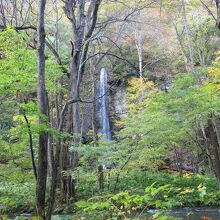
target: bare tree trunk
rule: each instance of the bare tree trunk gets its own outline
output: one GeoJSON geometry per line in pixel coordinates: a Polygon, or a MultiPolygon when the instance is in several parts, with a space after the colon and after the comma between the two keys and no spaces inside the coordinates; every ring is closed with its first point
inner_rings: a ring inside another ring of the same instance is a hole
{"type": "MultiPolygon", "coordinates": [[[[48,177],[51,177],[52,175],[52,171],[53,167],[52,169],[53,152],[53,143],[54,139],[52,134],[48,134],[48,167],[47,169],[48,173],[48,177]]],[[[50,124],[50,127],[55,128],[54,123],[54,115],[53,111],[54,105],[53,96],[50,97],[51,102],[49,104],[49,100],[48,103],[48,124],[50,124]]]]}
{"type": "Polygon", "coordinates": [[[144,95],[143,86],[143,56],[142,58],[143,54],[142,56],[143,50],[143,45],[141,44],[143,44],[142,40],[143,42],[143,38],[142,34],[137,32],[137,28],[135,27],[136,28],[135,31],[135,41],[138,54],[139,71],[139,73],[142,89],[141,88],[142,95],[142,99],[144,95]]]}
{"type": "Polygon", "coordinates": [[[53,140],[54,142],[53,137],[52,135],[49,135],[48,140],[48,177],[51,177],[52,175],[52,168],[53,170],[52,165],[53,150],[53,140]]]}
{"type": "Polygon", "coordinates": [[[214,159],[214,164],[215,174],[218,182],[219,188],[220,186],[220,157],[219,148],[218,139],[215,126],[213,123],[213,122],[210,118],[208,121],[208,135],[210,142],[210,143],[212,147],[212,152],[214,159]]]}
{"type": "Polygon", "coordinates": [[[99,165],[98,168],[98,189],[101,193],[103,191],[104,187],[104,172],[103,165],[99,165]]]}
{"type": "Polygon", "coordinates": [[[220,29],[220,1],[219,0],[215,0],[217,9],[217,15],[216,24],[219,29],[220,29]]]}
{"type": "Polygon", "coordinates": [[[211,146],[206,134],[206,133],[203,121],[200,121],[199,126],[201,130],[203,138],[205,142],[205,149],[207,157],[208,163],[209,168],[210,172],[214,172],[214,167],[213,162],[211,158],[211,151],[210,153],[211,146]]]}
{"type": "Polygon", "coordinates": [[[185,28],[186,35],[187,39],[187,43],[189,51],[190,63],[191,69],[197,83],[199,86],[201,83],[201,82],[200,78],[198,74],[197,68],[195,67],[194,60],[194,52],[193,48],[191,44],[191,35],[187,20],[186,13],[185,4],[185,0],[182,0],[183,16],[183,20],[185,28]]]}
{"type": "MultiPolygon", "coordinates": [[[[92,122],[93,138],[94,145],[95,147],[98,143],[97,144],[98,139],[98,135],[97,118],[97,101],[94,101],[92,104],[92,122]]],[[[93,67],[91,60],[90,59],[89,67],[92,83],[92,91],[93,99],[96,100],[97,92],[97,86],[96,81],[97,75],[95,74],[96,72],[96,66],[93,67]]]]}
{"type": "Polygon", "coordinates": [[[59,167],[60,157],[61,141],[59,137],[56,141],[56,150],[55,155],[52,159],[52,177],[49,195],[48,208],[48,209],[46,217],[47,220],[50,220],[53,212],[55,201],[56,190],[58,183],[58,173],[59,167]]]}
{"type": "Polygon", "coordinates": [[[143,50],[142,46],[143,48],[142,43],[143,39],[142,39],[143,37],[141,33],[137,33],[137,30],[135,30],[135,41],[138,54],[139,70],[139,74],[142,81],[143,75],[143,67],[142,54],[143,50]]]}
{"type": "MultiPolygon", "coordinates": [[[[44,24],[45,10],[46,0],[39,0],[39,15],[38,19],[37,38],[38,70],[38,100],[39,110],[41,115],[39,119],[39,124],[45,124],[45,119],[44,117],[48,115],[48,102],[46,93],[45,82],[45,56],[44,52],[45,48],[45,33],[44,24]]],[[[41,131],[39,135],[39,141],[38,164],[38,172],[36,190],[36,200],[37,214],[44,219],[45,217],[45,195],[46,191],[47,171],[47,167],[48,137],[48,133],[45,131],[41,131]]]]}
{"type": "Polygon", "coordinates": [[[185,63],[186,67],[187,70],[188,68],[188,62],[189,64],[187,53],[184,46],[181,36],[178,30],[177,26],[173,21],[173,23],[175,30],[177,38],[181,51],[184,58],[185,63]]]}
{"type": "Polygon", "coordinates": [[[36,180],[37,178],[37,170],[35,162],[34,152],[33,145],[33,138],[32,134],[31,127],[30,123],[27,117],[25,109],[23,110],[23,114],[26,124],[27,124],[29,139],[29,143],[31,155],[31,159],[32,163],[33,171],[35,178],[36,180]]]}
{"type": "MultiPolygon", "coordinates": [[[[101,3],[101,0],[91,0],[88,6],[88,8],[86,11],[86,1],[84,0],[79,1],[66,0],[64,1],[65,5],[64,8],[65,13],[70,21],[72,25],[72,54],[71,61],[70,88],[69,99],[79,99],[79,92],[82,79],[85,69],[85,62],[87,55],[89,47],[90,39],[92,35],[96,25],[99,7],[101,3]]],[[[68,124],[67,129],[69,133],[77,136],[73,138],[74,147],[78,146],[81,140],[80,133],[81,129],[80,110],[80,106],[79,102],[75,102],[69,110],[68,115],[68,124]]],[[[66,160],[62,162],[63,167],[61,169],[65,171],[67,169],[72,172],[77,169],[78,161],[78,154],[77,150],[72,153],[68,151],[68,146],[66,146],[66,150],[62,149],[62,158],[65,158],[66,160]],[[63,155],[66,153],[68,155],[63,155]]],[[[75,180],[69,175],[62,178],[63,190],[63,194],[66,194],[67,201],[70,197],[75,197],[75,180]]]]}
{"type": "MultiPolygon", "coordinates": [[[[71,152],[69,152],[69,147],[67,143],[65,146],[62,146],[62,157],[62,170],[65,171],[61,181],[62,183],[62,193],[64,201],[68,203],[68,202],[71,197],[75,197],[75,181],[71,176],[71,172],[75,171],[76,168],[78,164],[78,153],[77,151],[71,152]]],[[[71,140],[74,145],[74,147],[78,147],[81,139],[80,112],[80,105],[79,103],[75,103],[69,108],[68,115],[68,126],[67,130],[69,134],[73,134],[75,137],[71,138],[71,140]]],[[[69,99],[77,99],[78,96],[77,91],[77,75],[73,75],[71,79],[72,84],[71,87],[72,90],[70,96],[69,94],[69,99]]]]}

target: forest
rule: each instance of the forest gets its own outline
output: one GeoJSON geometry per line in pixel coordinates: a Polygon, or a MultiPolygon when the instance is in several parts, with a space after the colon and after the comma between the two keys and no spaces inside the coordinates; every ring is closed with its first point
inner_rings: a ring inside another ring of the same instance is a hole
{"type": "Polygon", "coordinates": [[[141,220],[220,220],[220,0],[0,0],[0,220],[14,219],[19,220],[141,220]]]}

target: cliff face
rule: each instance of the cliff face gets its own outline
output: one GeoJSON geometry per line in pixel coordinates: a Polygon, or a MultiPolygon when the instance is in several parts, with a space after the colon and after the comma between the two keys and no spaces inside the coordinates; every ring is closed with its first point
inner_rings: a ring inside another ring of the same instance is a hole
{"type": "MultiPolygon", "coordinates": [[[[116,122],[122,117],[126,117],[128,113],[127,110],[128,104],[128,100],[127,93],[128,85],[127,81],[133,77],[138,77],[138,75],[131,75],[127,76],[126,80],[123,82],[117,79],[112,73],[108,73],[105,98],[106,100],[107,110],[106,108],[107,114],[110,120],[110,128],[113,135],[120,129],[116,122]]],[[[88,132],[92,129],[92,122],[93,106],[90,102],[90,104],[81,104],[82,108],[81,112],[83,121],[82,122],[82,130],[83,136],[87,136],[88,132]]],[[[169,79],[170,76],[167,73],[166,77],[161,73],[152,73],[148,75],[148,79],[158,85],[161,90],[166,91],[169,89],[170,80],[169,79]]],[[[100,133],[101,130],[101,122],[102,114],[100,114],[100,110],[104,110],[100,107],[101,105],[101,99],[97,99],[96,108],[97,113],[96,116],[96,120],[97,128],[100,133]]],[[[97,96],[96,98],[98,98],[100,91],[100,79],[101,78],[97,77],[97,86],[96,90],[97,96]]]]}
{"type": "MultiPolygon", "coordinates": [[[[106,100],[106,111],[110,121],[110,128],[113,135],[114,137],[114,133],[120,129],[116,124],[116,121],[120,119],[122,117],[127,116],[127,87],[126,85],[121,83],[117,84],[115,79],[110,77],[109,76],[108,79],[107,88],[106,86],[107,91],[104,97],[100,94],[100,84],[99,80],[97,80],[97,84],[96,93],[97,93],[96,98],[102,97],[96,101],[96,123],[98,131],[99,132],[101,132],[103,114],[102,113],[103,109],[102,102],[102,98],[106,100]]],[[[81,108],[81,124],[82,128],[81,129],[82,135],[86,138],[85,140],[87,143],[89,134],[92,128],[93,118],[93,107],[94,107],[92,103],[82,103],[80,104],[81,108]]],[[[92,95],[91,98],[83,98],[85,99],[92,100],[92,95]]]]}
{"type": "Polygon", "coordinates": [[[127,95],[126,90],[128,89],[124,86],[121,86],[117,87],[113,97],[112,96],[113,102],[112,100],[114,114],[116,117],[125,116],[127,115],[127,95]]]}
{"type": "Polygon", "coordinates": [[[109,96],[109,108],[110,116],[111,128],[113,136],[114,139],[114,135],[120,128],[121,127],[117,125],[117,121],[121,119],[122,117],[126,117],[127,115],[127,103],[128,105],[127,96],[127,88],[125,85],[121,84],[120,85],[114,86],[111,88],[109,96]]]}

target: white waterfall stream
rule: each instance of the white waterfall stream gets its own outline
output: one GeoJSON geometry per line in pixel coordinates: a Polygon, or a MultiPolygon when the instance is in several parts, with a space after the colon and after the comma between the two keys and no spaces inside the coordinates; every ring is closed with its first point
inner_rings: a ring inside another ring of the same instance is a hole
{"type": "Polygon", "coordinates": [[[108,80],[108,76],[107,72],[105,68],[102,68],[100,74],[99,90],[98,94],[99,100],[99,118],[100,130],[103,135],[103,138],[107,140],[111,140],[112,138],[110,126],[109,114],[108,97],[108,84],[107,86],[108,80]]]}

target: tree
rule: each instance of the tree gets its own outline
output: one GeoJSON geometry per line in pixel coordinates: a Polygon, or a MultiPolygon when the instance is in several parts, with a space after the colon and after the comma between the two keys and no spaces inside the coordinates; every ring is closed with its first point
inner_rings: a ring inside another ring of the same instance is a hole
{"type": "MultiPolygon", "coordinates": [[[[40,0],[39,3],[38,28],[37,26],[37,44],[38,66],[38,102],[39,110],[40,114],[39,123],[43,125],[46,123],[48,112],[48,103],[46,90],[45,85],[45,51],[44,53],[45,47],[45,31],[44,27],[45,11],[46,0],[40,0]]],[[[48,141],[48,132],[43,129],[39,135],[39,140],[38,163],[37,177],[36,192],[36,201],[37,213],[40,217],[45,218],[45,197],[46,193],[47,171],[47,163],[48,141]]]]}
{"type": "MultiPolygon", "coordinates": [[[[70,72],[70,79],[68,100],[76,100],[69,109],[68,114],[68,133],[72,133],[76,136],[72,139],[76,148],[79,144],[81,139],[79,135],[80,135],[80,108],[79,104],[80,98],[80,86],[85,69],[85,62],[86,60],[90,42],[93,40],[92,37],[96,24],[98,15],[99,7],[101,3],[101,0],[93,0],[88,3],[86,1],[82,1],[64,0],[64,10],[67,17],[72,25],[72,54],[70,62],[71,69],[70,72]]],[[[73,171],[76,169],[78,161],[78,155],[77,151],[70,153],[67,146],[63,146],[62,153],[62,170],[67,170],[71,169],[73,171]]],[[[75,196],[74,181],[69,174],[62,177],[62,189],[65,201],[68,201],[71,197],[75,196]]]]}
{"type": "Polygon", "coordinates": [[[220,29],[220,1],[219,0],[215,0],[216,5],[217,15],[216,24],[219,29],[220,29]]]}

